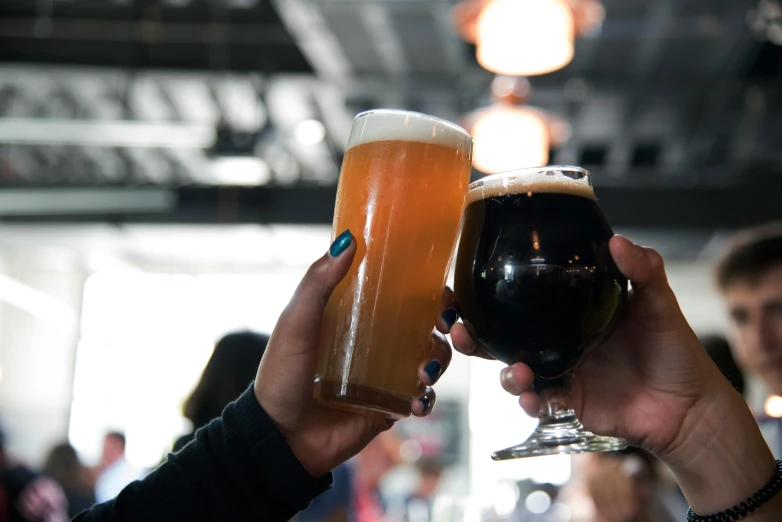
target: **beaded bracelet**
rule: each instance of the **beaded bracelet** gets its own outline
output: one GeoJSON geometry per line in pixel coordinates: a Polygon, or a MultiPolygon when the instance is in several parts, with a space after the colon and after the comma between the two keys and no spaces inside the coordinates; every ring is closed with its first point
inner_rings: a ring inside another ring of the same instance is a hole
{"type": "Polygon", "coordinates": [[[695,514],[692,509],[688,509],[687,516],[688,522],[722,522],[737,521],[753,512],[775,496],[782,488],[782,461],[777,459],[776,463],[777,467],[775,474],[765,486],[756,493],[739,504],[730,509],[724,511],[720,513],[705,516],[695,514]]]}

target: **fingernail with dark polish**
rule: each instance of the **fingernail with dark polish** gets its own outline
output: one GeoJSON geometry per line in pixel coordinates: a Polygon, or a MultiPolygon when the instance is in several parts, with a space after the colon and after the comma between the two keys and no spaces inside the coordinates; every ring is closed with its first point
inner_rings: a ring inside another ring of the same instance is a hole
{"type": "Polygon", "coordinates": [[[428,412],[431,407],[431,400],[428,396],[424,396],[419,399],[423,406],[423,411],[424,413],[428,412]]]}
{"type": "Polygon", "coordinates": [[[442,372],[442,366],[439,361],[433,360],[426,365],[424,369],[425,373],[429,376],[431,383],[434,384],[439,378],[442,372]]]}
{"type": "Polygon", "coordinates": [[[346,230],[340,234],[331,245],[329,249],[329,252],[332,257],[336,257],[338,256],[347,249],[351,242],[351,235],[349,230],[346,230]]]}
{"type": "Polygon", "coordinates": [[[443,318],[447,324],[450,329],[454,325],[458,318],[458,315],[456,310],[452,308],[448,308],[442,315],[443,318]]]}

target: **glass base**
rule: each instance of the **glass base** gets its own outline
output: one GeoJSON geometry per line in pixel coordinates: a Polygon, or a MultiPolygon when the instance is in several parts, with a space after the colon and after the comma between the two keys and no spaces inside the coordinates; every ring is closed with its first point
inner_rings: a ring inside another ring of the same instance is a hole
{"type": "Polygon", "coordinates": [[[367,415],[379,414],[385,417],[398,420],[411,416],[411,404],[412,398],[406,398],[383,390],[352,384],[348,384],[343,387],[338,383],[326,381],[316,380],[314,388],[314,398],[323,405],[334,409],[367,415]]]}
{"type": "Polygon", "coordinates": [[[547,455],[588,453],[618,451],[627,448],[628,444],[624,439],[619,438],[596,435],[586,430],[573,413],[562,417],[550,418],[542,417],[538,426],[531,436],[522,444],[492,453],[492,459],[496,461],[547,455]]]}

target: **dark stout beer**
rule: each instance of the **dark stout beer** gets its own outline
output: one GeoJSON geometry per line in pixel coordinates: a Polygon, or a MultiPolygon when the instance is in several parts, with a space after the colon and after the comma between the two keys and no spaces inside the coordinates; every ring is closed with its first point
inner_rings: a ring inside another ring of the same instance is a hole
{"type": "Polygon", "coordinates": [[[627,282],[619,272],[609,253],[608,242],[613,233],[597,204],[588,177],[579,180],[537,171],[530,174],[513,177],[494,176],[472,185],[468,193],[463,229],[456,266],[455,291],[465,319],[484,348],[496,358],[506,363],[523,362],[531,367],[536,376],[536,389],[562,384],[562,377],[572,370],[585,350],[606,332],[617,310],[626,296],[627,282]]]}

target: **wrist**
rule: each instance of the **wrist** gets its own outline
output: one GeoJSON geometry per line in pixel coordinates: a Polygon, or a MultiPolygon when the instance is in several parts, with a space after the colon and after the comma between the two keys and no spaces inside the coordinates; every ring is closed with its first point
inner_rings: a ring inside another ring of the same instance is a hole
{"type": "MultiPolygon", "coordinates": [[[[301,426],[301,421],[296,415],[285,415],[286,409],[278,406],[283,400],[279,397],[270,394],[260,386],[257,379],[253,391],[257,401],[269,417],[277,430],[281,435],[293,455],[299,462],[306,472],[314,479],[320,479],[329,473],[332,469],[326,463],[323,457],[324,449],[311,441],[301,426]]],[[[286,411],[292,411],[289,407],[286,411]]]]}
{"type": "Polygon", "coordinates": [[[774,459],[747,405],[738,393],[719,377],[689,411],[673,444],[660,458],[671,468],[689,504],[696,513],[713,513],[727,509],[743,501],[764,486],[775,473],[776,467],[774,459]]]}
{"type": "Polygon", "coordinates": [[[312,445],[305,441],[303,437],[281,431],[285,439],[293,454],[301,464],[304,469],[308,472],[310,476],[316,479],[320,479],[331,471],[332,467],[325,464],[323,459],[317,457],[323,452],[313,448],[312,445]]]}

